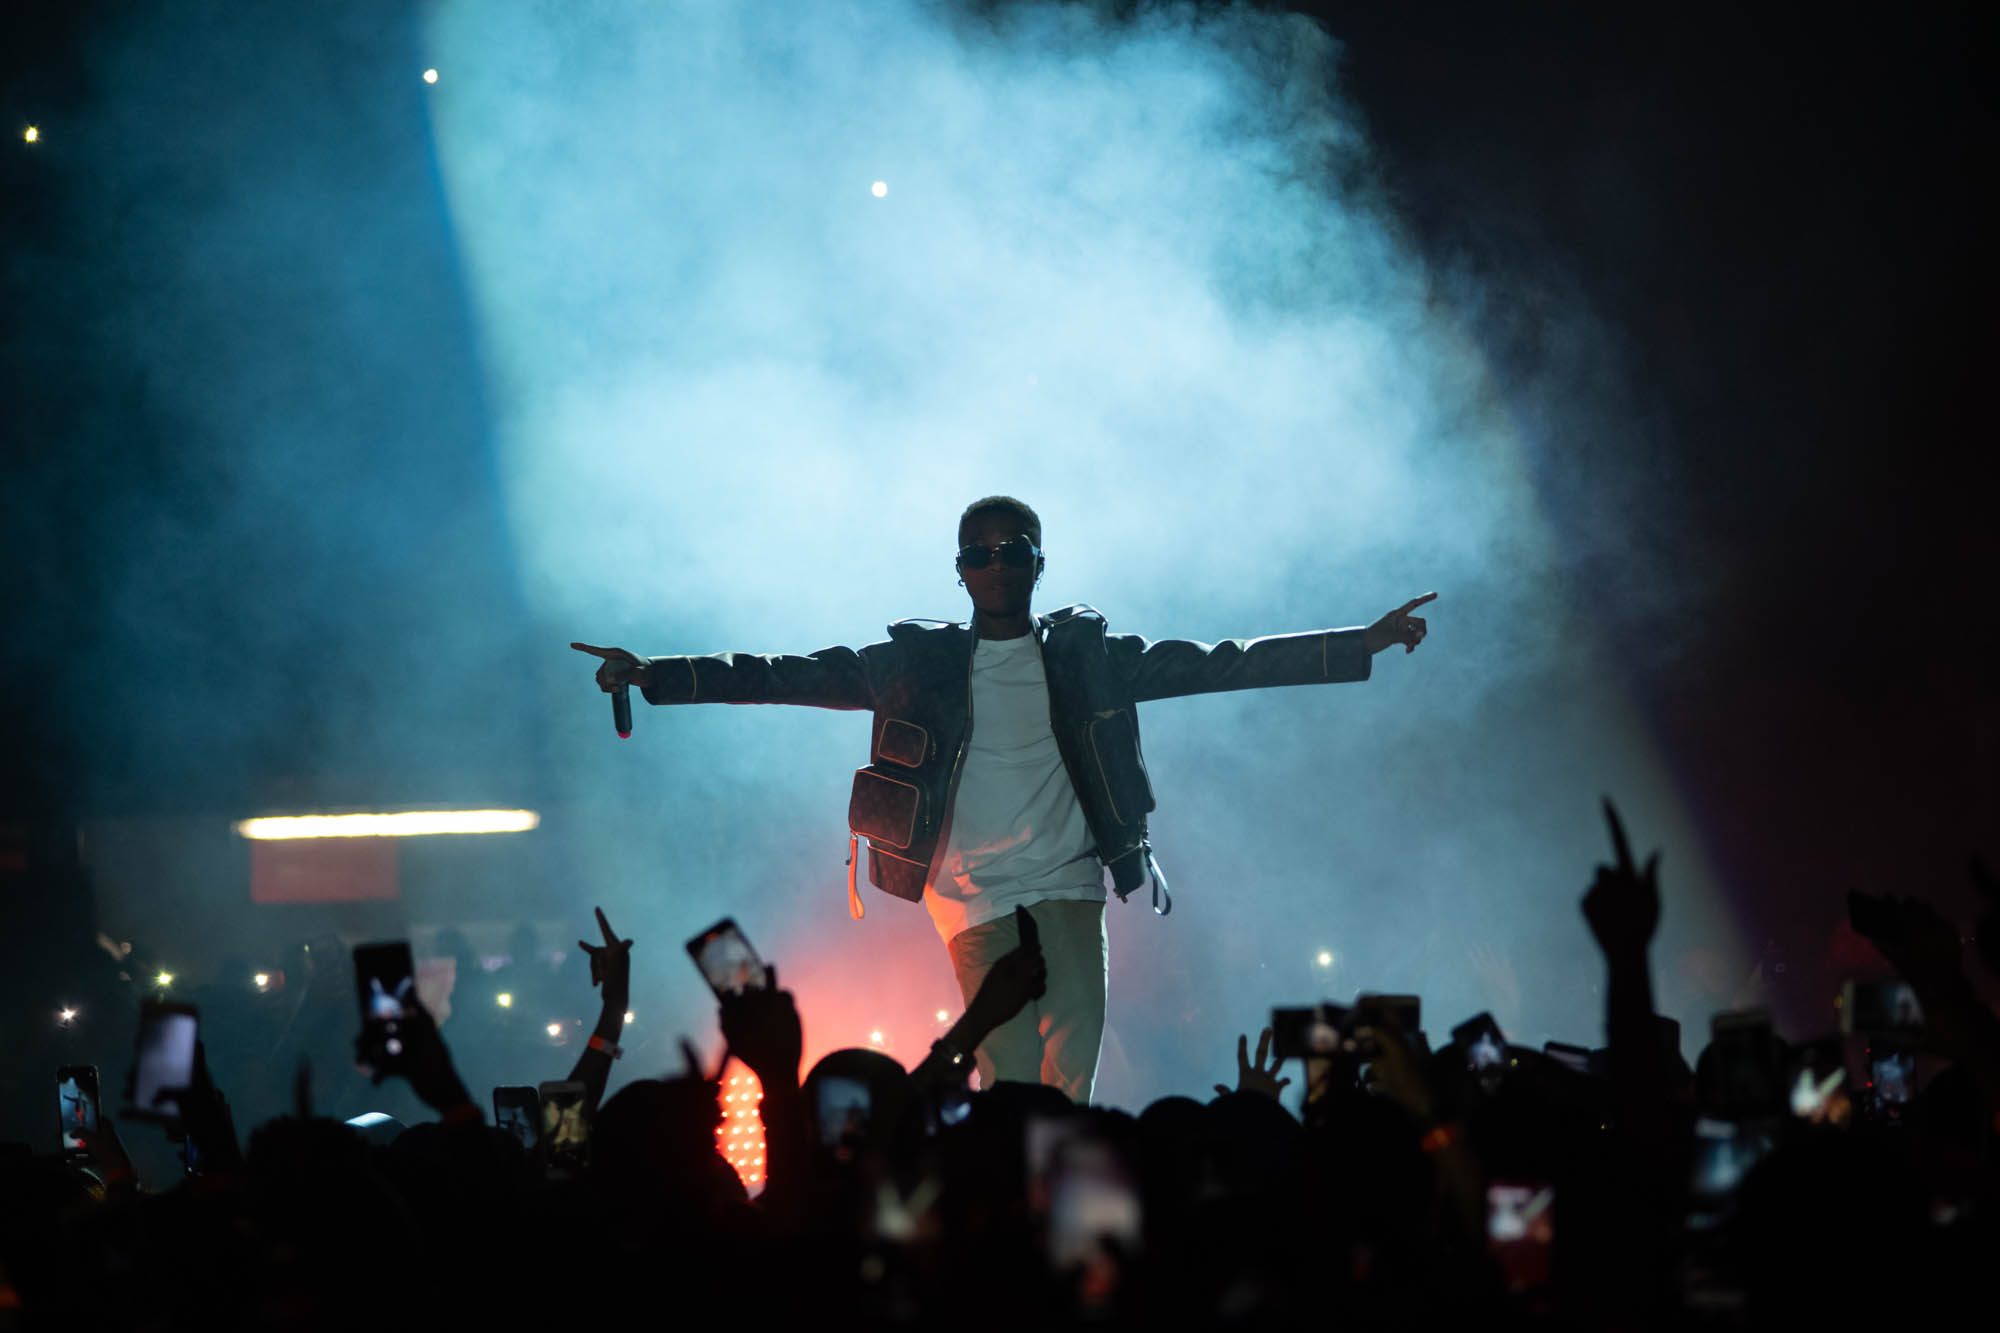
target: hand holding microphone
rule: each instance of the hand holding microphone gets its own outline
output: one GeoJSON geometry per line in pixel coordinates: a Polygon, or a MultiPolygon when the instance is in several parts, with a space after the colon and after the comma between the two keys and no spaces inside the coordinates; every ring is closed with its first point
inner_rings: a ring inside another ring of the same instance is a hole
{"type": "Polygon", "coordinates": [[[594,677],[600,688],[612,696],[614,727],[621,738],[630,737],[632,728],[629,694],[630,686],[637,684],[642,690],[651,684],[651,665],[648,660],[621,648],[595,646],[573,641],[570,645],[573,649],[602,659],[594,677]]]}

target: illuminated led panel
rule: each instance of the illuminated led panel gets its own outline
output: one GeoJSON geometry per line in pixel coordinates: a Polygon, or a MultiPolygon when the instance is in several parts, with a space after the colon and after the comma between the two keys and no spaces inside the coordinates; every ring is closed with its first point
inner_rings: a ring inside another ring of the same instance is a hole
{"type": "Polygon", "coordinates": [[[757,1077],[746,1067],[732,1060],[725,1071],[719,1096],[722,1119],[716,1130],[718,1148],[751,1193],[760,1192],[765,1182],[765,1138],[760,1106],[763,1094],[757,1077]]]}

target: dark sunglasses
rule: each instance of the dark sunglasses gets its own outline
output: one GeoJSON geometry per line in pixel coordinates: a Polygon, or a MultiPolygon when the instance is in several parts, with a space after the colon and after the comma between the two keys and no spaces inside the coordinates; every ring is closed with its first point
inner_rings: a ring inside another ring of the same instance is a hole
{"type": "Polygon", "coordinates": [[[1010,538],[995,548],[979,543],[970,543],[960,548],[956,558],[957,567],[966,570],[985,569],[996,557],[1007,566],[1021,569],[1028,566],[1042,553],[1026,535],[1010,538]]]}

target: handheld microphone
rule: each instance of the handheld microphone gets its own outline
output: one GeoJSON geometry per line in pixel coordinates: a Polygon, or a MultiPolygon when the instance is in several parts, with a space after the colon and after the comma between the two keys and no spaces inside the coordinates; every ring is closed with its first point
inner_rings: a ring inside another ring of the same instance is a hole
{"type": "Polygon", "coordinates": [[[621,685],[611,691],[614,727],[618,736],[622,739],[629,738],[632,731],[632,719],[628,687],[621,685]]]}

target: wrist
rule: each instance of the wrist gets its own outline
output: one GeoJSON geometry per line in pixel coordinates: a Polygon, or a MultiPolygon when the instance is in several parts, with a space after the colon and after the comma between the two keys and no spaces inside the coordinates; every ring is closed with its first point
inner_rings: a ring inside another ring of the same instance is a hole
{"type": "Polygon", "coordinates": [[[1600,950],[1609,963],[1616,967],[1644,966],[1647,960],[1651,941],[1649,937],[1634,939],[1620,939],[1609,941],[1600,940],[1600,950]]]}

